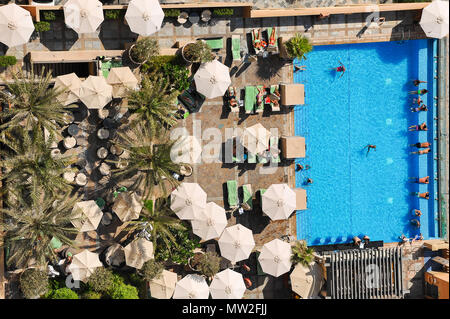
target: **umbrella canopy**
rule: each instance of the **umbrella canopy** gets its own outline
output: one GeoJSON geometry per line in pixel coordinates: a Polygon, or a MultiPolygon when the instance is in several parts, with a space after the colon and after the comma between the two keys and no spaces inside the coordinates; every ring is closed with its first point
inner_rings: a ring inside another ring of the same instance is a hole
{"type": "Polygon", "coordinates": [[[171,194],[171,205],[170,207],[176,214],[180,219],[188,219],[186,220],[198,219],[199,215],[206,207],[207,194],[204,191],[197,183],[181,183],[171,194]]]}
{"type": "Polygon", "coordinates": [[[190,163],[192,164],[201,162],[201,156],[202,150],[201,145],[197,138],[193,136],[184,136],[177,140],[173,146],[171,150],[171,158],[173,162],[178,163],[190,163]]]}
{"type": "Polygon", "coordinates": [[[68,28],[71,28],[79,34],[87,33],[91,33],[95,32],[100,25],[104,19],[102,4],[99,0],[69,0],[63,5],[65,20],[65,22],[68,28]]]}
{"type": "Polygon", "coordinates": [[[34,30],[35,30],[31,15],[28,11],[13,3],[1,6],[0,7],[0,41],[9,47],[13,47],[27,43],[34,30]]]}
{"type": "Polygon", "coordinates": [[[86,249],[81,252],[73,256],[73,260],[72,261],[68,268],[72,275],[74,280],[86,282],[90,275],[94,272],[95,268],[101,267],[103,266],[99,259],[99,255],[95,253],[89,251],[86,249]]]}
{"type": "Polygon", "coordinates": [[[105,254],[104,253],[106,263],[111,266],[119,267],[125,263],[125,256],[124,249],[121,245],[117,243],[113,243],[112,245],[107,248],[105,254]]]}
{"type": "Polygon", "coordinates": [[[65,105],[69,105],[78,101],[80,96],[80,91],[82,83],[81,79],[74,73],[68,74],[56,77],[55,84],[54,88],[63,92],[57,97],[58,101],[59,101],[65,105]]]}
{"type": "Polygon", "coordinates": [[[142,36],[148,36],[160,30],[164,17],[164,13],[158,1],[156,0],[132,0],[128,5],[127,12],[126,10],[125,18],[132,32],[136,33],[142,36]]]}
{"type": "Polygon", "coordinates": [[[111,85],[113,89],[112,90],[112,94],[114,98],[120,98],[126,96],[127,89],[132,90],[137,88],[138,84],[138,80],[132,72],[129,67],[115,67],[110,69],[107,79],[107,83],[111,85]]]}
{"type": "Polygon", "coordinates": [[[320,290],[324,283],[323,272],[321,267],[318,263],[313,263],[307,267],[298,263],[290,275],[292,290],[296,293],[301,297],[305,299],[317,296],[320,292],[320,290]]]}
{"type": "Polygon", "coordinates": [[[82,201],[75,204],[72,211],[73,215],[72,223],[80,232],[84,232],[96,230],[103,216],[103,213],[94,200],[90,200],[86,201],[82,201]]]}
{"type": "Polygon", "coordinates": [[[220,272],[215,275],[211,283],[210,288],[210,292],[213,299],[242,299],[246,289],[242,274],[236,272],[230,269],[226,269],[220,272]]]}
{"type": "Polygon", "coordinates": [[[80,99],[88,108],[93,109],[101,109],[108,103],[112,100],[112,86],[108,84],[103,76],[90,76],[82,83],[80,91],[80,99]]]}
{"type": "Polygon", "coordinates": [[[231,83],[231,80],[229,74],[229,68],[223,64],[216,60],[210,62],[204,63],[200,66],[194,77],[196,88],[196,90],[207,98],[215,98],[221,96],[223,96],[226,91],[231,83]]]}
{"type": "Polygon", "coordinates": [[[251,153],[256,155],[261,153],[268,149],[269,145],[269,138],[271,137],[271,133],[261,124],[259,123],[247,128],[246,128],[242,134],[241,138],[241,142],[244,147],[251,153]]]}
{"type": "Polygon", "coordinates": [[[143,207],[142,198],[135,193],[125,192],[120,192],[115,200],[113,205],[112,210],[119,218],[123,222],[130,221],[139,218],[140,213],[143,207]]]}
{"type": "Polygon", "coordinates": [[[175,290],[173,295],[173,299],[208,299],[209,295],[209,288],[204,277],[194,274],[189,274],[179,281],[176,284],[175,290]]]}
{"type": "Polygon", "coordinates": [[[152,242],[144,238],[140,238],[135,240],[126,246],[124,249],[126,264],[137,269],[142,268],[143,264],[147,261],[154,258],[154,251],[152,242]]]}
{"type": "Polygon", "coordinates": [[[243,260],[247,259],[252,251],[255,245],[253,235],[251,230],[239,224],[226,228],[223,232],[218,242],[221,254],[225,258],[229,260],[233,263],[243,260]]]}
{"type": "Polygon", "coordinates": [[[449,31],[449,8],[448,1],[441,1],[437,0],[439,1],[434,1],[423,9],[420,24],[425,33],[429,37],[436,38],[440,39],[448,35],[449,31]]]}
{"type": "Polygon", "coordinates": [[[279,239],[275,239],[263,245],[261,252],[258,258],[261,267],[264,272],[273,276],[277,277],[289,271],[290,271],[292,264],[290,259],[292,253],[290,244],[284,242],[279,239]]]}
{"type": "Polygon", "coordinates": [[[170,299],[174,293],[177,281],[177,274],[170,271],[164,270],[159,277],[152,279],[149,283],[151,297],[159,299],[170,299]]]}
{"type": "Polygon", "coordinates": [[[272,184],[262,196],[262,208],[263,212],[267,215],[273,220],[279,220],[288,219],[291,214],[296,208],[296,193],[286,184],[272,184]]]}
{"type": "Polygon", "coordinates": [[[207,203],[205,209],[200,213],[198,218],[191,221],[193,233],[199,236],[203,240],[208,240],[212,239],[217,238],[221,235],[227,224],[227,220],[226,216],[225,209],[212,202],[209,203],[207,203]]]}

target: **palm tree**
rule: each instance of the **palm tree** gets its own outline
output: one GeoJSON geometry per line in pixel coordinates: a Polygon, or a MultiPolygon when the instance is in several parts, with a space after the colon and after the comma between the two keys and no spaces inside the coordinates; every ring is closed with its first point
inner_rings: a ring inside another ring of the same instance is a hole
{"type": "Polygon", "coordinates": [[[16,194],[16,196],[22,196],[31,194],[40,189],[52,195],[56,195],[61,192],[70,192],[72,188],[62,176],[63,173],[68,170],[67,166],[73,163],[77,159],[65,156],[54,157],[51,152],[50,146],[54,140],[51,135],[46,142],[42,131],[36,127],[32,131],[28,131],[21,127],[16,128],[2,133],[0,140],[5,146],[0,163],[0,169],[4,169],[4,173],[0,176],[0,180],[4,180],[6,184],[5,190],[16,194]]]}
{"type": "Polygon", "coordinates": [[[170,91],[169,86],[171,84],[166,81],[159,75],[152,74],[150,75],[144,75],[141,82],[141,89],[138,91],[130,91],[128,95],[128,101],[129,109],[137,114],[138,118],[133,122],[134,124],[140,121],[144,121],[148,123],[152,131],[153,132],[157,132],[159,128],[163,127],[168,128],[176,124],[177,121],[174,115],[177,110],[176,99],[179,93],[178,91],[170,91]]]}
{"type": "MultiPolygon", "coordinates": [[[[180,164],[173,162],[171,158],[171,149],[176,141],[171,141],[162,131],[157,139],[150,126],[145,124],[138,124],[127,131],[118,132],[118,137],[117,141],[113,142],[127,154],[126,163],[125,167],[112,170],[113,177],[119,181],[134,179],[134,183],[130,187],[131,190],[139,190],[147,199],[155,185],[160,185],[165,195],[167,191],[164,180],[168,182],[173,189],[180,184],[172,175],[174,173],[180,173],[180,164]]],[[[112,160],[107,161],[117,164],[123,162],[123,160],[116,161],[112,160]]]]}
{"type": "Polygon", "coordinates": [[[79,198],[75,197],[71,197],[67,194],[63,197],[57,198],[41,192],[38,196],[29,198],[25,200],[19,196],[14,203],[7,202],[7,208],[0,208],[0,214],[3,214],[3,219],[0,219],[0,227],[4,232],[4,244],[10,247],[10,255],[7,261],[8,265],[13,264],[17,267],[26,267],[29,263],[33,261],[39,266],[45,265],[48,260],[57,257],[50,244],[53,237],[57,238],[64,244],[73,246],[73,241],[69,238],[70,234],[74,234],[78,232],[71,224],[72,214],[72,209],[75,203],[79,198]]]}
{"type": "Polygon", "coordinates": [[[314,249],[312,248],[308,248],[306,242],[307,241],[297,241],[293,247],[292,248],[292,255],[291,260],[294,265],[299,263],[303,265],[304,266],[308,267],[310,263],[314,260],[314,249]]]}
{"type": "Polygon", "coordinates": [[[58,134],[58,130],[65,122],[65,118],[67,111],[56,98],[63,92],[50,87],[52,76],[51,72],[47,72],[43,69],[40,75],[36,75],[32,72],[29,76],[24,73],[13,74],[13,83],[6,84],[6,90],[0,91],[0,102],[10,106],[9,108],[4,110],[0,115],[1,122],[0,129],[10,129],[19,126],[23,126],[28,130],[35,126],[47,129],[50,134],[58,134]]]}
{"type": "Polygon", "coordinates": [[[160,239],[164,242],[166,247],[177,246],[176,240],[171,231],[172,230],[185,230],[186,228],[180,221],[172,210],[168,207],[167,199],[163,198],[159,198],[154,201],[152,200],[145,200],[143,209],[138,220],[129,222],[128,230],[136,232],[140,232],[144,231],[151,235],[154,248],[156,252],[157,239],[160,239]]]}
{"type": "Polygon", "coordinates": [[[308,38],[304,36],[299,33],[296,33],[294,37],[290,38],[285,44],[288,53],[291,58],[296,58],[299,60],[305,59],[306,61],[306,54],[312,51],[313,47],[310,42],[308,38]]]}

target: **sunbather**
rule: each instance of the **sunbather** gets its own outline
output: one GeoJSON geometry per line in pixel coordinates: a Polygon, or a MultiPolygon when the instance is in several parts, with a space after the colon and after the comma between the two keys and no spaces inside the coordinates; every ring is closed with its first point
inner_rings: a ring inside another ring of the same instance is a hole
{"type": "Polygon", "coordinates": [[[412,113],[413,112],[426,111],[428,110],[428,109],[426,105],[424,104],[422,104],[422,105],[416,108],[411,108],[412,113]]]}
{"type": "Polygon", "coordinates": [[[414,86],[417,86],[421,83],[428,83],[426,81],[414,80],[413,82],[414,86]]]}
{"type": "Polygon", "coordinates": [[[430,147],[431,143],[427,142],[422,142],[424,143],[417,142],[419,143],[411,144],[409,145],[412,147],[422,148],[426,148],[430,147]]]}
{"type": "Polygon", "coordinates": [[[420,96],[418,98],[414,98],[413,101],[413,103],[417,103],[417,105],[419,105],[423,103],[423,101],[420,96]]]}
{"type": "Polygon", "coordinates": [[[263,49],[263,46],[261,38],[261,33],[260,29],[258,29],[256,34],[255,29],[252,30],[253,38],[253,45],[257,52],[263,49]]]}
{"type": "Polygon", "coordinates": [[[412,182],[423,184],[429,184],[429,176],[425,176],[427,177],[418,178],[414,177],[410,177],[410,179],[414,179],[414,181],[412,182]]]}
{"type": "Polygon", "coordinates": [[[428,201],[429,197],[429,192],[422,192],[424,193],[417,192],[413,192],[411,195],[415,196],[419,198],[427,199],[428,201]]]}
{"type": "Polygon", "coordinates": [[[228,89],[228,96],[231,98],[235,98],[236,96],[236,88],[232,86],[231,85],[228,89]]]}
{"type": "Polygon", "coordinates": [[[425,122],[424,122],[419,125],[413,125],[409,127],[409,131],[426,131],[428,130],[427,126],[425,122]]]}
{"type": "Polygon", "coordinates": [[[408,237],[407,237],[403,234],[400,236],[399,237],[401,240],[401,244],[404,244],[409,241],[408,237]]]}
{"type": "Polygon", "coordinates": [[[274,27],[273,26],[271,34],[269,36],[269,45],[271,46],[275,46],[276,44],[276,28],[274,27]]]}
{"type": "Polygon", "coordinates": [[[423,90],[418,89],[417,91],[410,91],[409,94],[413,94],[422,95],[426,94],[429,91],[426,89],[421,89],[423,90]]]}
{"type": "Polygon", "coordinates": [[[429,148],[426,149],[413,152],[410,152],[411,156],[413,154],[422,155],[427,154],[432,150],[429,148]]]}
{"type": "Polygon", "coordinates": [[[264,102],[265,88],[263,87],[257,87],[258,91],[257,98],[257,104],[259,108],[264,102]]]}

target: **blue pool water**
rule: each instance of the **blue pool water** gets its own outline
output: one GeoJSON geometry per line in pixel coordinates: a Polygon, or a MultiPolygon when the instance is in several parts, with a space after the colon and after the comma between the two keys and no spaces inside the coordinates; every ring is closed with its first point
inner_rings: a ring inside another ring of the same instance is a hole
{"type": "Polygon", "coordinates": [[[438,237],[436,217],[437,205],[435,198],[436,187],[434,182],[436,146],[432,145],[432,152],[427,155],[409,155],[416,149],[408,145],[418,142],[434,142],[435,131],[434,118],[435,110],[433,97],[436,91],[434,86],[433,75],[435,71],[434,52],[437,43],[432,40],[413,40],[409,41],[325,46],[316,46],[305,61],[293,61],[297,65],[306,65],[306,71],[294,71],[294,81],[305,85],[305,105],[295,107],[295,134],[306,138],[306,157],[295,161],[312,168],[296,173],[296,186],[307,189],[307,210],[297,212],[297,239],[306,239],[309,245],[350,242],[353,236],[369,235],[371,240],[396,241],[402,233],[411,238],[421,232],[425,239],[438,237]],[[413,96],[407,93],[416,89],[411,81],[418,78],[429,83],[420,85],[421,89],[427,88],[430,92],[423,97],[430,111],[417,113],[410,112],[413,96]],[[422,210],[420,230],[410,224],[413,207],[422,210]],[[429,132],[408,132],[408,126],[427,121],[429,132]],[[428,175],[431,181],[429,185],[412,184],[407,178],[428,175]],[[348,68],[342,78],[330,68],[339,66],[339,60],[348,68]],[[419,199],[409,194],[418,191],[430,191],[430,200],[419,199]],[[363,148],[369,144],[376,144],[376,150],[369,153],[363,148]],[[303,183],[308,177],[313,179],[313,184],[307,186],[303,183]]]}

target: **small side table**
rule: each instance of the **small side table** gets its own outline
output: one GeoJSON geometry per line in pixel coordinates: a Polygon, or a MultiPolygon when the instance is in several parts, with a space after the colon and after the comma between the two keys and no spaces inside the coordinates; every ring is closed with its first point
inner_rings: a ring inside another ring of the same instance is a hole
{"type": "Polygon", "coordinates": [[[97,132],[97,135],[99,139],[104,140],[108,138],[110,134],[108,130],[104,128],[100,128],[97,132]]]}
{"type": "Polygon", "coordinates": [[[189,21],[193,24],[195,24],[199,22],[200,18],[199,14],[195,12],[191,13],[189,17],[189,21]]]}
{"type": "Polygon", "coordinates": [[[85,186],[87,183],[87,178],[85,174],[83,173],[78,173],[75,179],[76,184],[79,186],[85,186]]]}
{"type": "Polygon", "coordinates": [[[66,149],[70,149],[76,146],[77,142],[75,138],[71,136],[70,137],[66,137],[63,142],[64,146],[66,149]]]}
{"type": "Polygon", "coordinates": [[[99,159],[105,159],[108,155],[108,150],[104,147],[100,147],[97,151],[97,155],[99,159]]]}
{"type": "Polygon", "coordinates": [[[69,135],[74,136],[78,135],[79,129],[78,125],[73,123],[69,125],[68,130],[69,135]]]}

